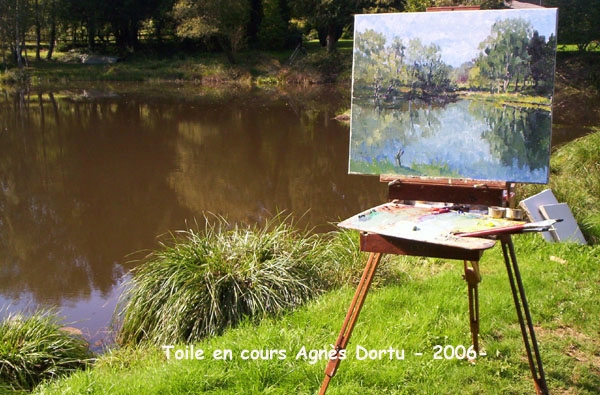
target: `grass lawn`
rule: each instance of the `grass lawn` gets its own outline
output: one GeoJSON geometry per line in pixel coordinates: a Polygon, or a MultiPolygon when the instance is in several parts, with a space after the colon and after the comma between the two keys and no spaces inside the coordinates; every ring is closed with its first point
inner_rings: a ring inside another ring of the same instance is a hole
{"type": "MultiPolygon", "coordinates": [[[[470,345],[466,285],[462,278],[462,262],[392,256],[385,257],[381,270],[396,273],[394,280],[371,290],[348,347],[347,359],[342,361],[338,372],[331,382],[328,394],[362,394],[533,393],[533,385],[500,249],[498,246],[484,254],[481,264],[483,280],[480,285],[481,323],[480,346],[486,353],[473,363],[459,357],[435,359],[436,346],[449,346],[447,356],[470,345]],[[405,354],[401,361],[383,354],[381,359],[363,359],[362,350],[386,350],[391,347],[405,354]]],[[[318,391],[328,359],[324,355],[335,341],[354,291],[351,286],[329,292],[291,313],[264,320],[259,324],[246,323],[221,335],[192,344],[171,345],[169,360],[161,348],[115,350],[102,356],[94,368],[74,374],[68,378],[36,389],[38,394],[138,394],[142,393],[287,394],[291,393],[312,394],[318,391]],[[203,359],[178,359],[192,348],[203,351],[203,359]],[[221,360],[212,355],[217,350],[231,350],[231,360],[221,360]]],[[[538,235],[515,236],[515,245],[539,344],[550,393],[595,394],[600,390],[600,298],[599,247],[547,243],[538,235]]]]}

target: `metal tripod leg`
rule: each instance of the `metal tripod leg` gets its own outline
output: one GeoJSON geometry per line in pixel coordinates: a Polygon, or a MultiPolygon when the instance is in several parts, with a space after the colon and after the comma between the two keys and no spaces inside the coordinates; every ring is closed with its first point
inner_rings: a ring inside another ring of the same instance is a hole
{"type": "Polygon", "coordinates": [[[537,395],[548,395],[548,391],[539,350],[535,336],[533,324],[526,299],[525,293],[520,274],[512,241],[511,234],[500,235],[501,244],[512,292],[522,334],[533,379],[537,395]]]}
{"type": "Polygon", "coordinates": [[[325,394],[331,378],[335,375],[340,362],[340,351],[345,350],[365,300],[376,270],[382,256],[382,253],[370,253],[368,261],[364,270],[353,299],[351,303],[335,345],[335,354],[331,357],[325,370],[325,376],[320,389],[319,395],[325,394]]]}
{"type": "Polygon", "coordinates": [[[469,314],[470,316],[470,328],[472,336],[472,342],[475,352],[479,355],[478,337],[479,333],[479,308],[478,285],[481,281],[481,277],[479,269],[479,261],[467,261],[465,259],[464,264],[464,278],[468,285],[469,314]],[[469,268],[469,262],[470,262],[471,266],[469,268]]]}

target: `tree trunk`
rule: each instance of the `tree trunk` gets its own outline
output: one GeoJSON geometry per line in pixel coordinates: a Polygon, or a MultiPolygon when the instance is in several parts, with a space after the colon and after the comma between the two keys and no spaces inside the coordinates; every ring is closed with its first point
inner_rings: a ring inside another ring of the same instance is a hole
{"type": "Polygon", "coordinates": [[[40,17],[39,0],[35,0],[35,5],[34,3],[35,11],[34,9],[35,17],[35,23],[36,45],[36,51],[35,58],[38,62],[41,58],[40,54],[41,48],[41,24],[40,17]]]}
{"type": "Polygon", "coordinates": [[[219,35],[217,39],[217,41],[222,50],[225,54],[230,64],[236,64],[237,62],[235,54],[230,45],[226,37],[219,35]]]}
{"type": "Polygon", "coordinates": [[[330,53],[335,52],[336,34],[335,28],[333,25],[329,25],[328,28],[326,40],[326,44],[327,52],[330,53]]]}
{"type": "Polygon", "coordinates": [[[17,6],[15,14],[15,55],[18,68],[23,68],[23,61],[21,45],[20,32],[20,26],[19,21],[20,17],[19,12],[19,4],[17,0],[17,6]]]}
{"type": "Polygon", "coordinates": [[[96,38],[98,28],[97,27],[97,20],[95,15],[91,15],[88,17],[87,24],[87,34],[86,38],[87,42],[87,46],[90,51],[93,51],[95,48],[95,36],[96,38]]]}
{"type": "Polygon", "coordinates": [[[36,60],[37,61],[41,60],[41,54],[40,56],[41,46],[41,27],[39,23],[36,23],[35,29],[36,37],[36,52],[35,56],[36,60]]]}
{"type": "Polygon", "coordinates": [[[130,27],[128,29],[128,44],[130,48],[128,48],[132,51],[136,50],[138,46],[139,24],[139,23],[135,21],[131,21],[130,23],[130,27]]]}
{"type": "Polygon", "coordinates": [[[51,26],[50,30],[49,45],[48,54],[47,52],[46,58],[47,60],[51,60],[55,46],[56,38],[56,24],[54,18],[54,16],[52,16],[51,26]]]}

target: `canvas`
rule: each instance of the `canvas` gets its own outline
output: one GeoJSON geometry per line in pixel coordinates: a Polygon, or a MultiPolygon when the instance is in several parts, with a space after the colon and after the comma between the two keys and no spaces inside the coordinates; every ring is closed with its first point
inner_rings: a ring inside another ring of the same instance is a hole
{"type": "Polygon", "coordinates": [[[552,120],[551,114],[556,48],[556,9],[537,8],[518,10],[461,11],[360,15],[355,16],[350,139],[349,172],[360,174],[389,174],[402,176],[437,177],[533,183],[548,183],[552,120]]]}

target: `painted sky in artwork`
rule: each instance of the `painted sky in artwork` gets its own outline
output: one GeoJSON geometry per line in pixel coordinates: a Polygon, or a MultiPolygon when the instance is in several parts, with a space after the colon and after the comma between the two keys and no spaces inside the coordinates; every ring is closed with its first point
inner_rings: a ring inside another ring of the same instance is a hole
{"type": "Polygon", "coordinates": [[[441,48],[444,61],[454,67],[458,67],[463,63],[471,60],[476,57],[479,51],[478,46],[490,33],[490,28],[495,22],[500,20],[519,17],[530,21],[535,30],[547,39],[552,34],[556,35],[556,19],[548,17],[548,12],[554,9],[540,9],[486,11],[464,11],[379,14],[357,15],[355,22],[355,32],[363,32],[370,29],[383,34],[386,38],[388,44],[392,42],[394,37],[400,37],[406,41],[415,38],[420,38],[423,44],[427,45],[433,43],[438,44],[441,48]],[[436,28],[443,24],[443,29],[436,28]]]}

